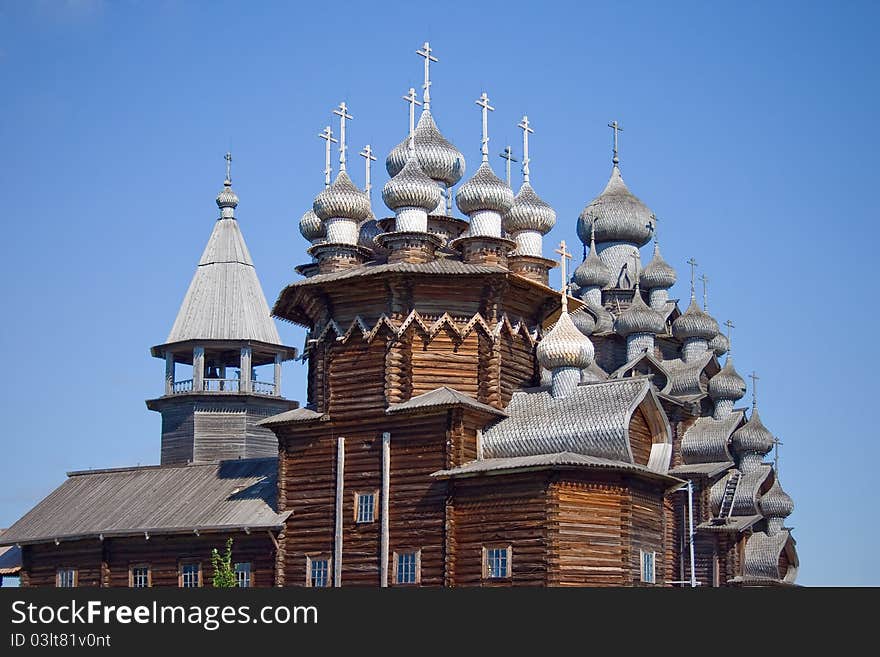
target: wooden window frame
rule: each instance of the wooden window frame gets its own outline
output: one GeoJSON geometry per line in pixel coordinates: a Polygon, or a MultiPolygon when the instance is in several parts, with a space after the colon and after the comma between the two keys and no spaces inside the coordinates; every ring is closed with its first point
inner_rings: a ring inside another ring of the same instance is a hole
{"type": "Polygon", "coordinates": [[[357,491],[353,493],[354,504],[353,517],[354,522],[358,525],[375,523],[379,514],[379,490],[363,491],[357,491]],[[373,499],[372,520],[359,520],[360,496],[373,495],[373,499]]]}
{"type": "Polygon", "coordinates": [[[129,584],[128,583],[129,588],[135,588],[134,583],[134,569],[139,568],[145,568],[147,571],[147,588],[152,588],[152,570],[149,563],[138,562],[136,563],[130,563],[128,568],[129,584]]]}
{"type": "Polygon", "coordinates": [[[78,587],[79,582],[78,577],[78,568],[71,566],[63,566],[56,569],[55,588],[74,588],[78,587]],[[73,575],[73,582],[71,586],[61,586],[61,575],[62,571],[72,571],[73,575]]]}
{"type": "Polygon", "coordinates": [[[512,544],[506,543],[490,544],[482,546],[482,553],[481,557],[482,565],[482,579],[490,581],[503,581],[512,579],[512,544]],[[496,576],[494,577],[490,575],[489,561],[488,559],[490,551],[495,550],[506,550],[506,574],[503,576],[496,576]]]}
{"type": "Polygon", "coordinates": [[[403,587],[412,586],[419,586],[421,583],[421,548],[411,550],[399,550],[393,551],[392,566],[392,578],[393,586],[399,586],[403,587]],[[398,570],[399,556],[403,554],[415,554],[415,582],[398,582],[398,570]]]}
{"type": "Polygon", "coordinates": [[[639,562],[640,566],[640,582],[653,585],[656,584],[656,558],[657,552],[640,549],[640,558],[639,562]],[[645,578],[645,555],[651,554],[651,576],[650,580],[645,578]]]}
{"type": "Polygon", "coordinates": [[[192,588],[194,587],[183,587],[183,575],[184,567],[194,565],[198,566],[197,581],[197,585],[195,588],[202,588],[204,584],[203,579],[202,561],[193,559],[194,560],[180,560],[178,566],[178,588],[192,588]]]}
{"type": "Polygon", "coordinates": [[[254,572],[253,563],[250,561],[243,561],[241,562],[233,562],[233,571],[235,576],[236,582],[236,587],[241,588],[254,588],[254,572]],[[240,587],[238,583],[238,572],[237,567],[240,565],[248,565],[248,583],[247,587],[240,587]]]}
{"type": "Polygon", "coordinates": [[[322,553],[317,554],[306,555],[306,563],[305,586],[312,588],[329,588],[333,586],[333,561],[332,556],[322,553]],[[312,561],[327,561],[327,583],[325,587],[314,587],[312,583],[312,561]]]}

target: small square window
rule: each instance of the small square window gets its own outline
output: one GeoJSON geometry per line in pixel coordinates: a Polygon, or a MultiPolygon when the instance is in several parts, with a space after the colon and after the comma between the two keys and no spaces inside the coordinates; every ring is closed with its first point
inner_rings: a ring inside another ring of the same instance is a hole
{"type": "Polygon", "coordinates": [[[358,523],[371,523],[375,521],[377,495],[374,491],[367,493],[355,493],[355,521],[358,523]]]}
{"type": "Polygon", "coordinates": [[[656,552],[640,551],[641,555],[641,581],[647,583],[655,584],[655,560],[656,552]]]}
{"type": "Polygon", "coordinates": [[[150,575],[150,570],[148,565],[135,565],[130,567],[130,577],[129,586],[133,588],[145,588],[151,586],[150,575]]]}
{"type": "Polygon", "coordinates": [[[62,568],[57,570],[56,586],[60,588],[71,588],[77,586],[77,572],[75,568],[62,568]]]}
{"type": "Polygon", "coordinates": [[[483,569],[484,577],[490,579],[507,578],[511,576],[511,545],[500,547],[490,547],[484,548],[483,569]]]}
{"type": "Polygon", "coordinates": [[[420,583],[420,550],[407,552],[394,552],[394,582],[399,585],[416,584],[420,583]]]}
{"type": "Polygon", "coordinates": [[[245,588],[251,587],[251,564],[248,562],[234,563],[234,569],[236,580],[236,584],[238,587],[245,588]]]}
{"type": "Polygon", "coordinates": [[[313,587],[330,587],[330,567],[331,559],[324,557],[314,557],[316,558],[307,557],[306,570],[306,586],[313,587]]]}
{"type": "Polygon", "coordinates": [[[181,565],[180,578],[180,588],[195,588],[201,586],[201,568],[200,563],[185,563],[181,565]]]}

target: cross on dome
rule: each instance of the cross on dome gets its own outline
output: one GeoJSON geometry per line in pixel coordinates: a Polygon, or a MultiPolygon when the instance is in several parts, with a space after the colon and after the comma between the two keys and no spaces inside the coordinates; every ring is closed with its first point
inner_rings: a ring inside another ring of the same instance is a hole
{"type": "Polygon", "coordinates": [[[365,190],[368,195],[370,195],[371,189],[371,162],[378,160],[373,154],[370,144],[367,144],[359,154],[360,156],[365,158],[365,190]]]}
{"type": "Polygon", "coordinates": [[[529,139],[528,135],[535,132],[530,126],[529,120],[527,115],[524,115],[517,127],[523,130],[523,155],[522,170],[524,183],[528,183],[530,174],[529,163],[530,165],[529,150],[529,139]]]}
{"type": "Polygon", "coordinates": [[[518,160],[513,156],[512,149],[509,144],[498,156],[506,160],[506,181],[509,187],[510,186],[511,180],[511,162],[517,162],[518,160]]]}
{"type": "Polygon", "coordinates": [[[433,52],[428,41],[426,41],[421,49],[416,51],[416,54],[424,58],[424,71],[423,94],[424,110],[430,110],[430,88],[431,84],[430,79],[430,62],[438,62],[437,58],[431,54],[433,52]]]}
{"type": "Polygon", "coordinates": [[[757,406],[757,382],[760,378],[754,371],[748,375],[752,382],[752,409],[754,410],[757,406]]]}
{"type": "Polygon", "coordinates": [[[483,162],[488,162],[488,145],[489,141],[488,132],[488,111],[494,111],[495,108],[489,104],[489,99],[486,92],[482,92],[481,96],[476,102],[477,105],[481,107],[482,117],[482,145],[481,150],[483,162]]]}
{"type": "Polygon", "coordinates": [[[567,262],[565,261],[572,259],[572,254],[566,250],[566,241],[562,240],[559,247],[555,251],[560,257],[561,285],[561,290],[562,308],[563,312],[567,312],[568,308],[567,303],[567,290],[568,286],[567,275],[567,262]]]}
{"type": "Polygon", "coordinates": [[[346,120],[351,120],[354,118],[348,113],[346,104],[344,101],[340,103],[339,107],[333,110],[333,114],[340,116],[339,160],[341,172],[346,170],[346,151],[347,147],[346,142],[346,134],[345,130],[346,126],[346,120]]]}
{"type": "Polygon", "coordinates": [[[708,288],[709,278],[704,272],[699,278],[703,285],[703,310],[708,312],[708,288]]]}
{"type": "Polygon", "coordinates": [[[231,152],[227,152],[224,157],[226,164],[226,176],[225,181],[227,184],[231,184],[231,165],[232,159],[231,152]]]}
{"type": "Polygon", "coordinates": [[[690,283],[690,287],[691,299],[695,299],[695,271],[698,264],[696,260],[692,257],[687,260],[687,264],[690,265],[691,271],[690,283]]]}
{"type": "Polygon", "coordinates": [[[724,322],[724,326],[727,327],[728,349],[728,358],[730,358],[732,351],[732,329],[734,329],[735,325],[729,318],[724,322]]]}
{"type": "Polygon", "coordinates": [[[618,141],[619,133],[623,131],[623,129],[617,121],[614,120],[608,124],[608,127],[612,128],[613,132],[613,164],[616,165],[619,163],[618,150],[618,141]]]}
{"type": "Polygon", "coordinates": [[[333,137],[333,134],[330,126],[325,126],[324,130],[318,136],[320,138],[325,140],[325,167],[324,171],[325,175],[325,187],[329,187],[331,183],[332,166],[331,165],[331,143],[338,143],[338,140],[333,137]]]}
{"type": "Polygon", "coordinates": [[[417,100],[415,89],[411,87],[407,95],[403,96],[402,98],[409,103],[409,148],[413,150],[415,146],[414,141],[415,119],[414,120],[415,106],[423,104],[417,100]]]}

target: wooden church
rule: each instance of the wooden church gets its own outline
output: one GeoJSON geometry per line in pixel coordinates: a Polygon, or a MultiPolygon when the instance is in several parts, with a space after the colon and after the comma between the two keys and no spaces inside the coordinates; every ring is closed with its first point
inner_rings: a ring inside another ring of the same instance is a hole
{"type": "Polygon", "coordinates": [[[488,158],[488,96],[478,99],[482,115],[481,163],[465,182],[465,157],[439,132],[430,105],[432,50],[425,42],[423,100],[410,89],[410,134],[388,154],[382,199],[394,216],[374,217],[370,196],[371,149],[365,148],[366,190],[353,183],[346,166],[347,106],[340,103],[338,140],[325,128],[326,183],[299,224],[311,257],[269,310],[240,228],[228,164],[217,220],[170,334],[151,354],[165,361],[164,394],[146,404],[162,416],[161,463],[153,466],[71,472],[64,483],[0,536],[0,544],[20,547],[22,586],[211,586],[210,551],[232,537],[236,579],[240,586],[792,586],[799,566],[794,540],[784,523],[794,508],[766,457],[776,442],[756,410],[736,406],[747,391],[717,322],[696,299],[691,259],[691,296],[685,305],[668,296],[678,274],[660,255],[652,212],[626,187],[619,168],[616,121],[611,176],[603,192],[586,206],[576,224],[587,255],[568,277],[566,244],[557,249],[565,289],[551,289],[543,239],[556,222],[556,213],[530,185],[529,118],[523,117],[522,183],[517,193],[493,172],[488,158]],[[308,396],[303,406],[281,395],[281,364],[299,357],[307,364],[308,396]],[[303,352],[281,344],[272,316],[308,329],[303,352]],[[339,169],[331,179],[331,144],[338,143],[339,169]],[[653,255],[643,267],[641,251],[653,238],[653,255]]]}

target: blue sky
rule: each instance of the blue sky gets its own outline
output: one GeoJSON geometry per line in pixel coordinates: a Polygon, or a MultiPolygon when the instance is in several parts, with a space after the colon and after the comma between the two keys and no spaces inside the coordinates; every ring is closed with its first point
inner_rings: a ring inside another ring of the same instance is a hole
{"type": "MultiPolygon", "coordinates": [[[[0,526],[7,526],[62,481],[67,470],[157,462],[160,420],[142,401],[162,394],[163,366],[147,349],[165,339],[217,214],[214,200],[224,173],[223,153],[231,148],[240,221],[270,304],[306,257],[296,223],[322,185],[323,149],[317,134],[343,99],[355,118],[349,125],[353,178],[363,184],[362,160],[353,155],[369,142],[380,157],[374,172],[374,210],[380,211],[384,156],[406,134],[407,110],[400,96],[421,82],[421,60],[413,52],[428,38],[441,61],[433,67],[432,110],[443,133],[464,152],[471,173],[479,162],[480,116],[474,101],[485,89],[497,110],[490,117],[490,147],[496,172],[504,171],[497,155],[508,142],[519,152],[517,121],[526,112],[536,131],[531,141],[532,183],[560,215],[544,251],[562,239],[576,245],[576,215],[604,186],[610,169],[610,119],[621,121],[621,168],[630,188],[657,213],[664,256],[680,270],[674,296],[688,297],[686,259],[694,256],[710,279],[710,309],[721,320],[735,320],[734,347],[739,372],[758,371],[762,418],[782,438],[781,481],[796,501],[793,524],[802,562],[800,583],[811,585],[880,585],[873,552],[878,538],[876,505],[870,493],[880,453],[873,410],[876,382],[868,340],[880,318],[873,297],[875,207],[865,197],[877,187],[878,7],[870,3],[674,3],[632,2],[302,3],[34,1],[0,1],[0,164],[6,237],[0,244],[5,303],[0,330],[5,351],[0,508],[0,526]]],[[[304,367],[285,365],[286,394],[304,398],[304,367]]],[[[301,347],[302,332],[281,324],[283,340],[301,347]]]]}

